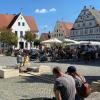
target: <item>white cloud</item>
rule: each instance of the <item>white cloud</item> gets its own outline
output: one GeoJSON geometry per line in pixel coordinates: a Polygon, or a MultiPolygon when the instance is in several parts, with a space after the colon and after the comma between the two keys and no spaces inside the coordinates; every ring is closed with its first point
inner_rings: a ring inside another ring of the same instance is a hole
{"type": "Polygon", "coordinates": [[[37,9],[36,8],[35,13],[47,13],[47,10],[45,9],[37,9]]]}
{"type": "Polygon", "coordinates": [[[35,13],[42,13],[42,14],[51,12],[55,12],[57,10],[54,8],[52,8],[48,10],[43,8],[44,9],[37,9],[36,8],[35,13]]]}
{"type": "Polygon", "coordinates": [[[49,8],[49,12],[55,12],[57,10],[55,8],[51,8],[50,10],[49,8]]]}
{"type": "Polygon", "coordinates": [[[39,9],[37,9],[36,8],[35,13],[39,13],[39,9]]]}
{"type": "Polygon", "coordinates": [[[44,24],[46,25],[43,25],[42,29],[45,30],[48,28],[48,25],[44,24]]]}

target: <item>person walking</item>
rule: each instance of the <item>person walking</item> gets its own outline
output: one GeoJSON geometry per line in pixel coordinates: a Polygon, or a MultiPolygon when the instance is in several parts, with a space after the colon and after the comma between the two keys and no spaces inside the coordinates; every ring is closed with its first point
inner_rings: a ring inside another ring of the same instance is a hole
{"type": "MultiPolygon", "coordinates": [[[[66,71],[67,74],[72,76],[75,82],[76,90],[78,89],[77,88],[82,86],[82,83],[86,82],[86,80],[84,76],[80,75],[77,71],[76,67],[72,66],[69,66],[67,69],[67,73],[66,71]]],[[[78,94],[78,92],[77,90],[76,92],[75,100],[84,100],[84,97],[83,97],[78,94]]]]}
{"type": "Polygon", "coordinates": [[[56,78],[54,85],[54,90],[55,98],[58,100],[75,100],[75,96],[76,92],[75,83],[74,78],[73,80],[72,76],[64,74],[59,67],[54,67],[52,71],[56,78]]]}
{"type": "Polygon", "coordinates": [[[17,60],[18,68],[22,66],[22,57],[21,53],[18,53],[17,58],[17,60]]]}

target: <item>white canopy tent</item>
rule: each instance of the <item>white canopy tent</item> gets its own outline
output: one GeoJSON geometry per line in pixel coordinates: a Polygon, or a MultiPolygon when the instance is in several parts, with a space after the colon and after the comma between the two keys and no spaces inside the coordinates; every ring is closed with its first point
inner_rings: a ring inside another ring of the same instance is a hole
{"type": "Polygon", "coordinates": [[[94,41],[80,41],[79,44],[85,44],[88,45],[86,44],[93,45],[100,45],[100,42],[94,41]]]}
{"type": "Polygon", "coordinates": [[[74,40],[68,39],[64,39],[63,42],[70,44],[79,44],[79,42],[74,40]]]}
{"type": "Polygon", "coordinates": [[[63,42],[57,39],[58,38],[54,38],[52,39],[47,40],[40,42],[43,44],[47,44],[45,43],[52,44],[56,43],[60,44],[63,42]]]}

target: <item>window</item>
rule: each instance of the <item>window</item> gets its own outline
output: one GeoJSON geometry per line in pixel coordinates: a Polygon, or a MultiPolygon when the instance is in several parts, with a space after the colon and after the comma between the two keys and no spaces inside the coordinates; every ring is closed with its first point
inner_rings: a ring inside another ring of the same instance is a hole
{"type": "Polygon", "coordinates": [[[18,26],[20,26],[20,22],[18,22],[18,26]]]}
{"type": "Polygon", "coordinates": [[[80,27],[80,24],[77,24],[78,27],[80,27]]]}
{"type": "Polygon", "coordinates": [[[74,31],[73,30],[73,35],[75,35],[74,31]]]}
{"type": "Polygon", "coordinates": [[[4,47],[4,43],[1,43],[1,47],[4,47]]]}
{"type": "Polygon", "coordinates": [[[97,32],[99,31],[98,28],[97,29],[96,27],[95,32],[99,33],[97,32]]]}
{"type": "Polygon", "coordinates": [[[90,21],[89,25],[91,26],[92,24],[90,21]]]}
{"type": "Polygon", "coordinates": [[[17,36],[17,31],[15,31],[15,35],[17,36]]]}
{"type": "Polygon", "coordinates": [[[85,34],[89,33],[88,32],[87,28],[85,31],[85,34]]]}
{"type": "Polygon", "coordinates": [[[25,26],[25,24],[26,23],[22,22],[22,26],[25,26]]]}
{"type": "Polygon", "coordinates": [[[80,34],[83,34],[83,30],[80,30],[80,34]]]}
{"type": "Polygon", "coordinates": [[[85,26],[85,23],[83,23],[83,26],[85,26]]]}
{"type": "Polygon", "coordinates": [[[20,37],[23,37],[23,31],[20,31],[20,37]]]}
{"type": "Polygon", "coordinates": [[[93,33],[93,29],[90,29],[90,33],[93,33]]]}
{"type": "Polygon", "coordinates": [[[86,18],[89,18],[88,14],[87,16],[86,14],[86,18]]]}

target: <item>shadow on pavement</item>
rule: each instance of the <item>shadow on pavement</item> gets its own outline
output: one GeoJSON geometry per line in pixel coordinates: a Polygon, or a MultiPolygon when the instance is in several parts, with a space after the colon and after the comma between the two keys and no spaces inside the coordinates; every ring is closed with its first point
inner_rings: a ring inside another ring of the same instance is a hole
{"type": "MultiPolygon", "coordinates": [[[[18,81],[18,83],[43,83],[54,84],[55,77],[54,76],[50,74],[51,75],[47,74],[44,74],[39,77],[39,76],[36,77],[32,76],[27,76],[21,77],[22,79],[22,81],[18,81]],[[43,79],[39,78],[42,77],[43,77],[43,79]]],[[[100,80],[100,76],[85,76],[86,79],[89,84],[90,82],[90,84],[94,81],[100,80]]]]}
{"type": "Polygon", "coordinates": [[[35,75],[31,76],[22,76],[21,79],[23,80],[17,82],[20,83],[44,83],[53,84],[54,83],[54,79],[55,79],[53,75],[44,74],[39,76],[33,76],[35,75]]]}

